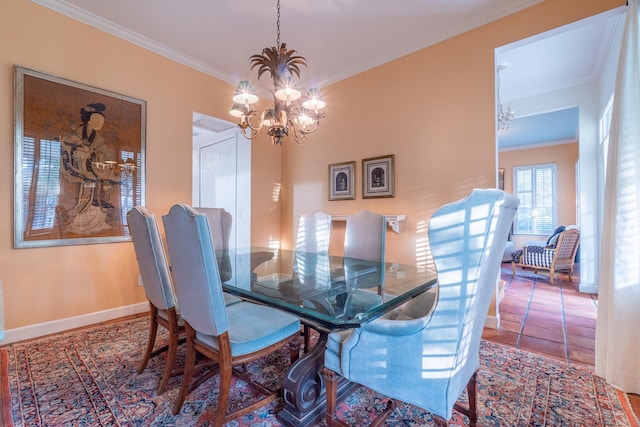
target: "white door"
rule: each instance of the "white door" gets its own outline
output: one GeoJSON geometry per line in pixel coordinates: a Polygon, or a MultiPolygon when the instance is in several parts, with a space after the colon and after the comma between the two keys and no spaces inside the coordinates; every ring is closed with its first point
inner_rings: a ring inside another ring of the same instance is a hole
{"type": "Polygon", "coordinates": [[[250,142],[241,136],[236,127],[219,132],[201,132],[198,137],[194,136],[193,159],[193,206],[223,208],[231,214],[233,219],[229,247],[234,251],[238,248],[248,248],[250,244],[250,202],[251,198],[250,177],[251,170],[250,153],[250,142]]]}

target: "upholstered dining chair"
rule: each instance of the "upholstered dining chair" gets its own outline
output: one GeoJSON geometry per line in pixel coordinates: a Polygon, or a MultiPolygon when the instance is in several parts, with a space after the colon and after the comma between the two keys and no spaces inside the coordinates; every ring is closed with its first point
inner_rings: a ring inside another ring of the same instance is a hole
{"type": "Polygon", "coordinates": [[[576,226],[571,226],[566,228],[561,226],[561,231],[554,233],[546,242],[531,242],[518,251],[513,252],[512,257],[512,277],[516,276],[516,266],[526,269],[533,269],[536,274],[541,270],[549,271],[550,282],[553,286],[556,273],[566,273],[570,281],[572,280],[575,260],[580,241],[580,231],[576,226]]]}
{"type": "Polygon", "coordinates": [[[373,425],[381,425],[394,408],[396,399],[415,405],[432,413],[437,425],[447,425],[454,408],[469,417],[471,427],[476,425],[476,377],[479,366],[479,350],[482,332],[492,294],[495,290],[507,235],[519,201],[513,196],[496,189],[475,189],[467,198],[444,206],[437,210],[429,221],[428,234],[430,248],[438,276],[438,299],[428,292],[386,315],[354,329],[329,334],[325,356],[325,379],[327,398],[327,425],[347,425],[336,418],[336,390],[340,376],[367,387],[390,398],[387,410],[376,419],[373,425]],[[468,407],[464,407],[456,401],[466,387],[468,394],[468,407]]]}
{"type": "Polygon", "coordinates": [[[162,376],[157,389],[158,393],[163,393],[174,368],[180,336],[184,331],[184,325],[176,307],[176,300],[170,271],[157,223],[156,217],[143,206],[136,206],[127,213],[127,220],[132,240],[144,289],[150,305],[150,328],[147,346],[143,358],[138,367],[137,373],[142,373],[151,358],[167,350],[167,358],[162,376]],[[158,325],[168,330],[169,336],[168,345],[161,347],[154,351],[158,325]]]}
{"type": "Polygon", "coordinates": [[[233,220],[232,215],[223,208],[199,207],[193,207],[197,212],[206,214],[210,228],[214,248],[222,282],[228,281],[232,275],[232,269],[230,255],[230,238],[233,220]]]}
{"type": "Polygon", "coordinates": [[[269,390],[252,382],[248,372],[242,369],[246,363],[253,361],[285,346],[289,346],[291,360],[298,358],[297,338],[300,326],[299,320],[291,315],[263,305],[241,302],[226,306],[211,237],[211,233],[206,215],[197,212],[188,205],[173,205],[167,215],[163,216],[168,248],[172,264],[177,297],[185,324],[187,347],[183,380],[180,392],[173,408],[173,413],[178,414],[187,395],[197,386],[217,372],[220,376],[217,408],[214,415],[214,425],[220,426],[225,422],[253,411],[257,408],[278,398],[278,391],[269,390]],[[232,378],[234,374],[265,395],[262,399],[231,413],[227,413],[232,378]],[[208,371],[191,384],[198,355],[217,364],[216,368],[208,371]],[[290,346],[293,337],[295,342],[290,346]]]}
{"type": "Polygon", "coordinates": [[[296,252],[315,253],[328,253],[332,227],[331,216],[321,211],[313,211],[302,214],[299,219],[297,231],[295,248],[296,252]]]}
{"type": "Polygon", "coordinates": [[[351,289],[346,298],[345,307],[345,314],[350,317],[373,306],[378,305],[382,302],[382,289],[384,278],[386,243],[386,217],[367,210],[363,210],[347,217],[346,221],[344,247],[344,275],[347,287],[351,289]],[[376,288],[376,292],[363,289],[367,288],[376,288]]]}
{"type": "MultiPolygon", "coordinates": [[[[304,213],[299,217],[295,246],[293,273],[298,284],[303,287],[325,288],[331,286],[331,271],[329,259],[329,247],[332,227],[331,216],[318,210],[304,213]]],[[[304,338],[304,352],[308,351],[311,345],[310,325],[303,324],[302,334],[304,338]]]]}
{"type": "MultiPolygon", "coordinates": [[[[167,357],[165,368],[157,389],[158,393],[164,392],[171,376],[181,374],[183,369],[175,367],[178,346],[181,340],[180,336],[184,334],[184,325],[178,309],[171,272],[155,215],[143,206],[137,206],[128,212],[127,219],[134,246],[140,274],[145,292],[150,305],[150,327],[148,341],[144,356],[138,367],[137,373],[142,373],[150,359],[166,351],[167,357]],[[154,350],[159,325],[163,327],[169,332],[169,343],[154,350]]],[[[224,298],[227,305],[242,301],[238,297],[225,293],[224,298]]],[[[214,247],[217,241],[222,241],[223,236],[218,236],[219,240],[214,240],[214,247]]]]}
{"type": "Polygon", "coordinates": [[[311,277],[311,286],[330,286],[329,246],[331,230],[331,216],[323,212],[317,211],[313,211],[301,215],[299,219],[296,239],[293,269],[294,276],[298,279],[303,287],[306,283],[306,278],[311,277]]]}

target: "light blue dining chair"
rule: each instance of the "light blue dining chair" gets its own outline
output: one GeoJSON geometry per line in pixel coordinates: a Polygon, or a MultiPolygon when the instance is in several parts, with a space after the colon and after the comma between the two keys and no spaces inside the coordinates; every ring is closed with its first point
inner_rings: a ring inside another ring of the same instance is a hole
{"type": "Polygon", "coordinates": [[[299,320],[293,316],[272,308],[247,302],[225,305],[221,283],[207,217],[187,205],[173,205],[167,215],[163,216],[168,248],[172,263],[176,292],[185,326],[187,349],[184,374],[181,389],[173,408],[173,413],[178,414],[187,395],[208,378],[218,373],[220,377],[217,407],[214,416],[214,426],[220,426],[225,422],[248,413],[278,398],[278,390],[272,391],[253,383],[248,372],[242,368],[248,363],[285,346],[289,346],[291,361],[298,357],[299,345],[297,337],[300,326],[299,320]],[[232,376],[239,377],[264,395],[261,400],[227,414],[232,376]],[[206,372],[192,384],[197,355],[216,363],[216,368],[206,372]]]}
{"type": "Polygon", "coordinates": [[[211,232],[212,238],[222,282],[227,282],[232,276],[232,270],[230,251],[230,238],[232,230],[233,219],[231,214],[222,208],[202,207],[193,207],[197,212],[205,214],[207,217],[211,232]]]}
{"type": "Polygon", "coordinates": [[[143,206],[136,206],[127,213],[127,221],[133,243],[140,274],[146,295],[150,305],[150,328],[147,346],[143,358],[138,367],[137,372],[142,373],[151,358],[166,351],[167,357],[163,373],[157,389],[158,394],[164,392],[174,368],[180,336],[184,331],[184,324],[178,312],[171,275],[157,223],[156,217],[143,206]],[[168,330],[169,337],[168,345],[163,346],[154,351],[158,325],[162,326],[168,330]]]}
{"type": "MultiPolygon", "coordinates": [[[[127,220],[145,293],[150,305],[150,327],[148,341],[144,356],[138,367],[137,372],[142,373],[150,359],[166,351],[167,355],[164,371],[158,386],[157,393],[164,393],[170,376],[181,374],[183,368],[174,366],[180,337],[184,332],[184,325],[177,304],[171,272],[155,215],[143,206],[136,206],[127,213],[127,220]],[[164,327],[169,333],[169,343],[154,350],[158,326],[164,327]]],[[[222,246],[227,245],[225,234],[219,234],[213,239],[214,246],[218,245],[222,246]]],[[[226,305],[232,304],[242,301],[237,297],[225,292],[224,297],[226,305]]],[[[225,221],[216,221],[214,216],[211,223],[213,228],[221,228],[223,223],[229,222],[230,218],[225,221]]]]}
{"type": "Polygon", "coordinates": [[[349,291],[346,295],[346,300],[344,304],[344,312],[349,317],[353,317],[362,312],[382,303],[383,299],[382,295],[383,291],[386,248],[386,230],[387,224],[385,216],[366,210],[347,216],[345,232],[343,269],[346,286],[349,291]]]}
{"type": "Polygon", "coordinates": [[[502,191],[493,189],[475,189],[467,198],[444,206],[437,210],[429,222],[428,235],[430,248],[438,275],[438,295],[436,303],[429,292],[387,315],[354,329],[330,334],[325,352],[325,380],[327,396],[327,410],[326,419],[328,425],[347,425],[336,418],[336,390],[340,376],[367,387],[390,398],[387,410],[376,419],[374,425],[380,425],[395,407],[395,399],[412,404],[431,412],[437,425],[448,425],[454,408],[469,417],[471,427],[477,423],[476,400],[476,377],[479,366],[479,349],[482,332],[491,298],[497,282],[501,260],[509,229],[519,203],[518,199],[502,191]],[[468,394],[468,408],[457,402],[466,386],[468,394]]]}
{"type": "Polygon", "coordinates": [[[326,287],[330,286],[329,246],[331,231],[331,216],[323,212],[317,211],[313,211],[302,214],[299,219],[296,238],[293,268],[293,272],[294,276],[303,287],[307,285],[314,287],[326,287]]]}
{"type": "MultiPolygon", "coordinates": [[[[331,273],[329,253],[329,248],[332,226],[331,215],[316,210],[302,214],[299,219],[296,237],[293,270],[293,277],[297,286],[304,292],[310,288],[321,289],[328,289],[331,285],[331,273]]],[[[304,352],[308,351],[311,345],[310,325],[303,324],[302,334],[304,338],[304,352]]],[[[317,305],[309,301],[303,301],[303,305],[317,305]]]]}

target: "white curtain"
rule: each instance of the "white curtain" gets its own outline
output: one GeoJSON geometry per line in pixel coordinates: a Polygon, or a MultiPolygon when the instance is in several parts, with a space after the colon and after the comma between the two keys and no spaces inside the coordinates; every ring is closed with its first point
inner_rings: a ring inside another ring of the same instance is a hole
{"type": "Polygon", "coordinates": [[[640,37],[638,21],[638,0],[629,0],[615,87],[606,176],[604,221],[599,282],[598,313],[596,332],[596,373],[616,388],[628,393],[640,393],[640,37]]]}

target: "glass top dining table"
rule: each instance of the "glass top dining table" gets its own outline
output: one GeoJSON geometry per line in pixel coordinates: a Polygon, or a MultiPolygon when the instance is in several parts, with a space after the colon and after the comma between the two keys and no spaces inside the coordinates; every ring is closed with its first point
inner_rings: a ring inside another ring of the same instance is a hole
{"type": "MultiPolygon", "coordinates": [[[[296,315],[305,327],[305,339],[304,354],[287,369],[283,382],[283,406],[276,416],[285,427],[316,426],[324,416],[326,404],[324,386],[321,378],[324,365],[324,350],[330,332],[359,326],[381,316],[424,292],[437,292],[436,271],[409,265],[376,262],[321,254],[259,248],[217,252],[217,260],[225,291],[243,299],[277,308],[296,315]],[[318,332],[317,338],[312,346],[308,327],[318,332]]],[[[338,385],[338,396],[348,392],[355,386],[344,379],[338,385]]]]}
{"type": "MultiPolygon", "coordinates": [[[[223,285],[224,290],[242,298],[282,309],[296,315],[304,323],[320,331],[328,331],[357,327],[361,324],[376,318],[426,291],[436,291],[436,271],[409,265],[377,262],[323,254],[299,252],[279,249],[252,248],[244,250],[229,251],[229,272],[223,285]]],[[[218,258],[218,265],[225,264],[218,258]]]]}

